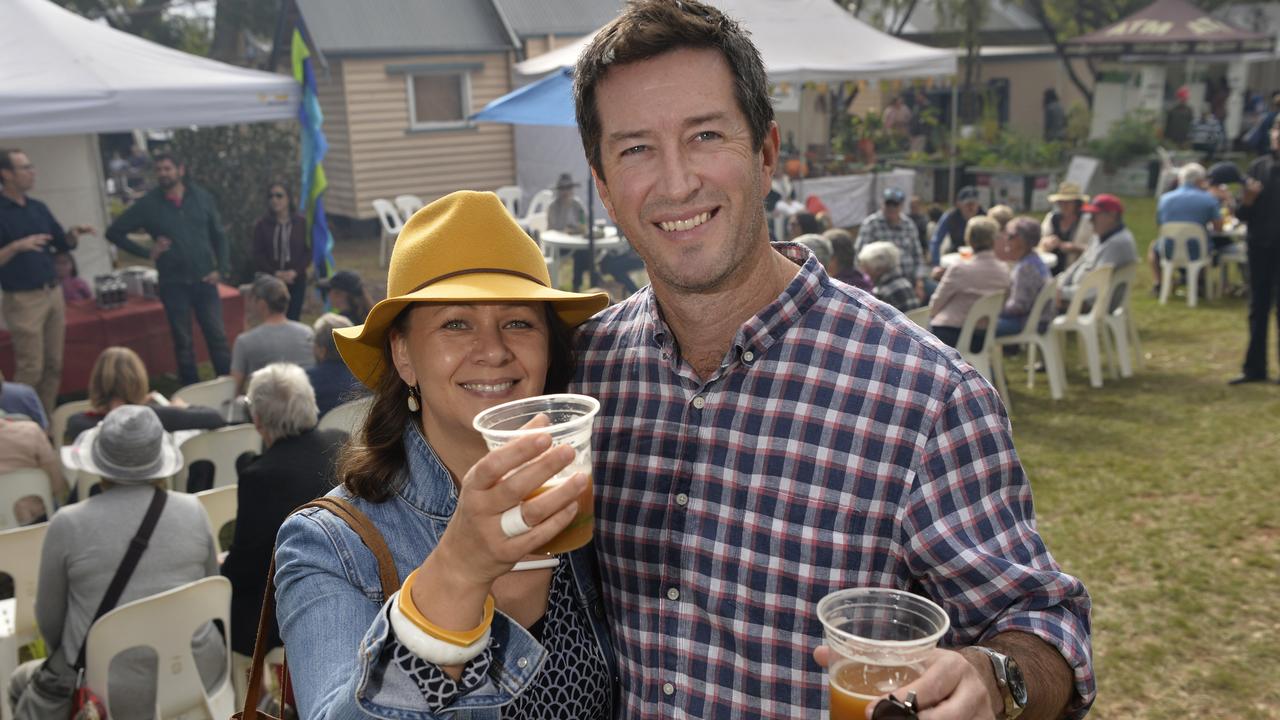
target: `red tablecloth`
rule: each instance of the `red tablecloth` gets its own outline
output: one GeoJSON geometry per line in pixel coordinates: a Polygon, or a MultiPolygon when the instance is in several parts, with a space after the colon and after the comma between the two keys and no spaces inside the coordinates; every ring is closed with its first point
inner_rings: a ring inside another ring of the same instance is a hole
{"type": "MultiPolygon", "coordinates": [[[[176,372],[177,368],[171,335],[162,304],[158,301],[131,297],[124,306],[106,310],[98,308],[94,302],[68,304],[66,312],[66,335],[62,381],[59,394],[69,394],[87,390],[93,364],[102,350],[113,345],[127,346],[139,354],[151,375],[176,372]]],[[[220,284],[219,289],[225,333],[229,344],[245,329],[245,301],[237,288],[220,284]]],[[[12,339],[8,331],[0,330],[0,368],[6,378],[13,378],[15,365],[12,339]]],[[[192,329],[198,361],[203,362],[209,359],[208,350],[198,323],[192,317],[192,329]]]]}

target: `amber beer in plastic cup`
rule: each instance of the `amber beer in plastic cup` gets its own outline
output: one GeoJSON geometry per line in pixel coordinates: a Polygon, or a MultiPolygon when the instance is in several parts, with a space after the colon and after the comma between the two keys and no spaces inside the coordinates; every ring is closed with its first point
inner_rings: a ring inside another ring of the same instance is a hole
{"type": "Polygon", "coordinates": [[[579,498],[577,514],[572,522],[549,542],[534,552],[546,554],[560,554],[582,547],[591,541],[594,525],[591,438],[594,418],[599,410],[599,401],[589,396],[570,394],[551,394],[503,403],[483,411],[474,418],[473,425],[482,434],[489,449],[494,450],[523,436],[542,433],[551,434],[554,445],[568,444],[575,449],[575,457],[571,463],[526,498],[531,499],[566,482],[576,472],[587,474],[588,483],[579,498]],[[551,424],[525,427],[539,415],[544,415],[551,424]]]}
{"type": "Polygon", "coordinates": [[[949,627],[949,617],[939,606],[927,599],[905,591],[882,588],[854,588],[831,593],[818,602],[818,615],[824,627],[826,644],[830,649],[829,679],[831,720],[865,720],[866,708],[878,698],[916,680],[924,672],[924,659],[949,627]]]}

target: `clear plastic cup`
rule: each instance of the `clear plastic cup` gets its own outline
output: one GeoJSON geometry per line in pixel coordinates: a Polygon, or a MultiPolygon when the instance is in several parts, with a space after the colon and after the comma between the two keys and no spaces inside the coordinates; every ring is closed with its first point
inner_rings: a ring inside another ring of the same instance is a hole
{"type": "Polygon", "coordinates": [[[866,709],[875,699],[915,680],[923,673],[925,658],[949,628],[949,618],[943,609],[926,598],[905,591],[883,588],[857,588],[833,592],[818,602],[817,612],[825,631],[825,641],[831,652],[829,675],[831,720],[865,720],[866,709]]]}
{"type": "Polygon", "coordinates": [[[561,485],[577,472],[586,473],[588,484],[579,498],[578,512],[569,526],[536,552],[548,554],[559,554],[583,547],[591,540],[594,522],[591,438],[594,418],[599,410],[599,402],[592,397],[572,394],[552,394],[517,400],[497,405],[478,414],[472,424],[482,435],[489,449],[493,450],[519,438],[533,434],[550,433],[554,445],[568,444],[575,449],[575,456],[572,462],[530,495],[528,499],[561,485]],[[547,416],[550,426],[528,428],[524,427],[539,415],[547,416]]]}

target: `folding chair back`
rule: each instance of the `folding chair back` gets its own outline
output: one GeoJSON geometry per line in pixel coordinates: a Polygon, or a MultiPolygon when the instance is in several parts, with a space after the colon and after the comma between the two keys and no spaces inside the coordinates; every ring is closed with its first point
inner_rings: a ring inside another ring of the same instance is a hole
{"type": "Polygon", "coordinates": [[[209,519],[213,537],[217,539],[223,527],[228,523],[235,521],[238,509],[238,485],[234,484],[226,487],[219,487],[195,493],[206,513],[209,519]]]}
{"type": "MultiPolygon", "coordinates": [[[[20,649],[36,640],[39,634],[34,612],[42,546],[48,527],[48,522],[0,532],[0,573],[10,575],[14,586],[13,611],[8,618],[10,625],[0,622],[0,678],[9,678],[18,665],[20,649]]],[[[7,720],[12,717],[12,710],[9,706],[7,692],[0,695],[0,718],[7,720]]]]}
{"type": "Polygon", "coordinates": [[[112,715],[108,676],[111,659],[123,651],[139,646],[152,648],[159,660],[156,664],[157,679],[155,718],[171,718],[193,713],[212,719],[229,718],[234,711],[234,691],[231,680],[231,657],[228,633],[222,640],[227,662],[219,685],[208,695],[198,671],[191,645],[193,636],[208,623],[218,619],[228,628],[231,591],[231,582],[222,576],[204,578],[168,591],[122,605],[102,616],[91,627],[87,636],[85,677],[87,686],[103,699],[112,715]]]}
{"type": "Polygon", "coordinates": [[[184,460],[184,468],[174,479],[174,490],[186,492],[190,467],[197,461],[206,460],[211,462],[215,469],[213,488],[226,487],[238,483],[235,464],[238,457],[245,452],[260,453],[262,449],[261,437],[253,426],[248,424],[228,427],[199,434],[183,442],[180,447],[184,460]]]}
{"type": "Polygon", "coordinates": [[[64,403],[56,407],[50,417],[50,433],[56,450],[63,446],[68,422],[72,416],[90,410],[92,406],[88,400],[81,400],[64,403]]]}
{"type": "Polygon", "coordinates": [[[318,430],[336,429],[344,431],[353,436],[356,431],[363,423],[373,402],[372,396],[367,396],[346,402],[331,409],[320,420],[317,427],[318,430]]]}
{"type": "Polygon", "coordinates": [[[169,401],[182,400],[189,405],[213,408],[219,411],[225,419],[228,415],[230,406],[236,395],[236,387],[235,380],[229,376],[222,376],[206,381],[198,382],[181,388],[174,392],[169,401]]]}
{"type": "Polygon", "coordinates": [[[1205,277],[1207,294],[1210,300],[1214,296],[1215,274],[1206,270],[1212,260],[1206,226],[1192,222],[1170,222],[1160,225],[1156,245],[1156,252],[1161,268],[1160,304],[1166,304],[1172,289],[1175,270],[1182,269],[1186,270],[1188,306],[1197,306],[1199,280],[1202,270],[1205,277]]]}
{"type": "Polygon", "coordinates": [[[523,201],[523,190],[518,186],[511,185],[500,187],[495,191],[499,198],[512,216],[516,218],[520,218],[520,206],[523,201]]]}
{"type": "Polygon", "coordinates": [[[47,515],[52,516],[56,508],[53,500],[49,477],[44,470],[36,468],[24,468],[0,474],[0,530],[9,530],[19,527],[14,506],[24,498],[35,496],[42,501],[47,515]]]}
{"type": "Polygon", "coordinates": [[[396,197],[394,203],[403,221],[407,223],[409,218],[426,204],[419,196],[410,194],[404,194],[396,197]]]}

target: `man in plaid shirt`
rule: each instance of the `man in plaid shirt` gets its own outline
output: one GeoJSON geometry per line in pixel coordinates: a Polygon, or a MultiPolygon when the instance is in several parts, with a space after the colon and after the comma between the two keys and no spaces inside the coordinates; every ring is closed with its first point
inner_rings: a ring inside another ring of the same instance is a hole
{"type": "Polygon", "coordinates": [[[899,249],[899,265],[900,275],[911,283],[918,299],[922,301],[925,297],[925,279],[929,274],[929,268],[923,260],[922,248],[919,242],[919,233],[913,221],[902,212],[906,194],[900,189],[888,186],[883,192],[882,209],[863,219],[857,238],[856,252],[860,253],[867,244],[880,241],[892,242],[899,249]]]}
{"type": "Polygon", "coordinates": [[[1090,655],[1088,596],[1080,582],[1059,569],[1036,531],[1030,488],[1014,450],[1007,418],[992,388],[955,353],[864,292],[833,283],[809,252],[792,244],[769,245],[762,202],[778,159],[779,140],[759,54],[735,22],[695,0],[634,1],[584,49],[575,74],[578,123],[603,203],[647,264],[653,285],[594,318],[580,332],[577,389],[601,399],[595,435],[596,543],[620,661],[624,717],[816,718],[826,706],[826,675],[812,652],[823,636],[813,605],[829,591],[856,586],[895,587],[926,595],[945,607],[953,624],[920,679],[895,692],[913,691],[930,719],[1083,717],[1095,694],[1090,655]],[[1023,670],[1026,697],[1015,679],[1002,684],[995,678],[1013,662],[1023,670]]]}

